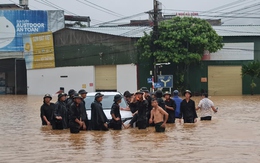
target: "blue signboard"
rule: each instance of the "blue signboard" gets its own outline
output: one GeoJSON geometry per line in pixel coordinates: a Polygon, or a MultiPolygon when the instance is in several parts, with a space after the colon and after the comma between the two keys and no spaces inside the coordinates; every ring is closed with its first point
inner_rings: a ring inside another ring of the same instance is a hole
{"type": "Polygon", "coordinates": [[[161,83],[154,83],[154,88],[162,88],[162,87],[161,83]]]}
{"type": "Polygon", "coordinates": [[[158,77],[158,83],[160,83],[161,84],[163,88],[172,88],[173,86],[173,76],[171,75],[160,75],[156,76],[158,77]]]}
{"type": "Polygon", "coordinates": [[[48,20],[47,11],[43,11],[23,10],[0,10],[0,51],[23,51],[23,36],[26,35],[36,33],[47,32],[48,30],[48,20]]]}
{"type": "Polygon", "coordinates": [[[152,78],[147,78],[147,83],[152,83],[152,78]]]}

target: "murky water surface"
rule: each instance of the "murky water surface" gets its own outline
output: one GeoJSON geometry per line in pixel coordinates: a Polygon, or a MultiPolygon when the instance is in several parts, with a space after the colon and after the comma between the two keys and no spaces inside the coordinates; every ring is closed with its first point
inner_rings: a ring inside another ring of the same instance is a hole
{"type": "MultiPolygon", "coordinates": [[[[167,131],[164,133],[155,133],[153,126],[146,130],[130,129],[120,131],[96,132],[92,131],[82,132],[79,134],[70,134],[69,130],[59,131],[54,131],[49,127],[42,127],[39,115],[40,106],[42,103],[42,97],[36,96],[0,96],[0,162],[6,163],[11,162],[24,162],[28,163],[43,162],[76,162],[80,161],[87,162],[125,162],[155,162],[167,162],[171,163],[186,162],[215,163],[260,163],[260,96],[214,97],[210,97],[219,108],[219,112],[215,114],[211,122],[199,122],[194,125],[185,125],[177,123],[174,125],[167,125],[167,131]]],[[[197,97],[193,99],[198,103],[200,98],[197,97]]]]}

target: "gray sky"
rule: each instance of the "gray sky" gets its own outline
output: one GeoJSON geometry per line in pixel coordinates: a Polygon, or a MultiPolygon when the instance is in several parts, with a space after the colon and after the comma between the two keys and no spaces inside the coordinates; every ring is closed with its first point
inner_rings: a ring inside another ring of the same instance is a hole
{"type": "MultiPolygon", "coordinates": [[[[153,8],[153,0],[29,0],[29,5],[30,9],[37,10],[53,10],[56,8],[51,6],[57,5],[60,9],[62,8],[67,10],[67,14],[75,14],[83,16],[89,16],[92,20],[92,24],[109,21],[112,20],[144,12],[149,10],[153,8]],[[103,9],[97,6],[92,5],[94,4],[101,6],[114,12],[114,13],[109,12],[111,11],[102,12],[103,9]],[[94,6],[94,8],[89,6],[94,6]],[[82,3],[78,2],[81,1],[82,3]]],[[[252,12],[254,13],[260,10],[260,4],[258,4],[259,0],[159,0],[163,5],[163,13],[167,14],[176,13],[176,10],[180,10],[187,11],[185,10],[196,11],[208,11],[203,14],[212,16],[209,18],[215,18],[211,15],[217,16],[223,14],[223,12],[226,12],[252,5],[253,4],[255,8],[251,10],[245,10],[245,12],[252,12]],[[225,5],[226,4],[230,4],[225,7],[220,8],[222,9],[215,10],[214,9],[215,13],[210,13],[210,10],[217,7],[225,5]],[[234,4],[230,5],[231,2],[235,2],[234,4]]],[[[1,3],[19,3],[19,0],[1,0],[0,4],[1,3]]],[[[131,19],[144,19],[148,18],[148,15],[143,14],[131,19]]],[[[128,20],[124,20],[124,22],[128,22],[130,19],[128,20]]],[[[241,15],[244,13],[240,13],[241,15]]],[[[253,22],[256,20],[255,18],[253,22]]],[[[249,15],[252,16],[252,14],[249,15]]]]}

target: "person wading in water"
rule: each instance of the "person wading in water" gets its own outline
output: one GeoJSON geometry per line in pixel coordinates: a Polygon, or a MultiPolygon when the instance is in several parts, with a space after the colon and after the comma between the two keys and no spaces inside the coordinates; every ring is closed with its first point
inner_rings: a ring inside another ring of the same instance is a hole
{"type": "MultiPolygon", "coordinates": [[[[193,97],[192,96],[191,92],[190,90],[186,90],[184,94],[185,98],[181,103],[180,108],[181,113],[180,114],[182,118],[183,116],[184,123],[196,123],[197,121],[197,115],[195,106],[195,102],[189,98],[193,97]]],[[[181,123],[181,118],[180,121],[181,123]]]]}

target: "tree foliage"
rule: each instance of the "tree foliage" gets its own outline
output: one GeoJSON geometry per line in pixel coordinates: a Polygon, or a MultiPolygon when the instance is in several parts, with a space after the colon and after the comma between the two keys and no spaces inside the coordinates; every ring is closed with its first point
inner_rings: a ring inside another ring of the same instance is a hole
{"type": "Polygon", "coordinates": [[[176,83],[178,88],[182,87],[184,83],[184,78],[185,74],[188,70],[191,63],[197,63],[201,61],[203,55],[205,50],[207,50],[210,52],[215,52],[223,47],[222,41],[222,37],[217,34],[216,32],[207,21],[198,18],[186,17],[175,17],[174,19],[166,21],[161,22],[158,28],[157,39],[154,39],[152,31],[150,34],[145,33],[143,37],[138,40],[137,45],[138,49],[142,56],[147,58],[154,57],[157,62],[170,62],[174,63],[177,67],[177,71],[176,73],[177,79],[176,83]]]}
{"type": "Polygon", "coordinates": [[[244,64],[242,67],[242,74],[243,76],[247,75],[251,77],[252,79],[254,78],[258,78],[256,77],[260,78],[260,62],[258,61],[254,61],[250,62],[248,64],[244,64]]]}
{"type": "Polygon", "coordinates": [[[153,41],[152,38],[153,32],[146,34],[138,40],[137,45],[143,57],[149,57],[154,56],[158,62],[169,62],[180,63],[182,62],[188,64],[200,61],[202,57],[205,50],[212,52],[216,52],[223,47],[222,41],[222,37],[220,37],[207,21],[198,18],[186,17],[175,17],[173,20],[164,21],[159,24],[158,35],[158,39],[153,41]],[[151,50],[151,46],[154,46],[154,50],[151,50]]]}
{"type": "Polygon", "coordinates": [[[253,96],[254,89],[256,86],[255,82],[254,81],[255,78],[260,78],[260,62],[258,61],[254,61],[250,62],[248,64],[244,64],[242,67],[242,76],[243,76],[247,75],[251,77],[251,83],[250,85],[251,89],[251,93],[253,96]]]}

